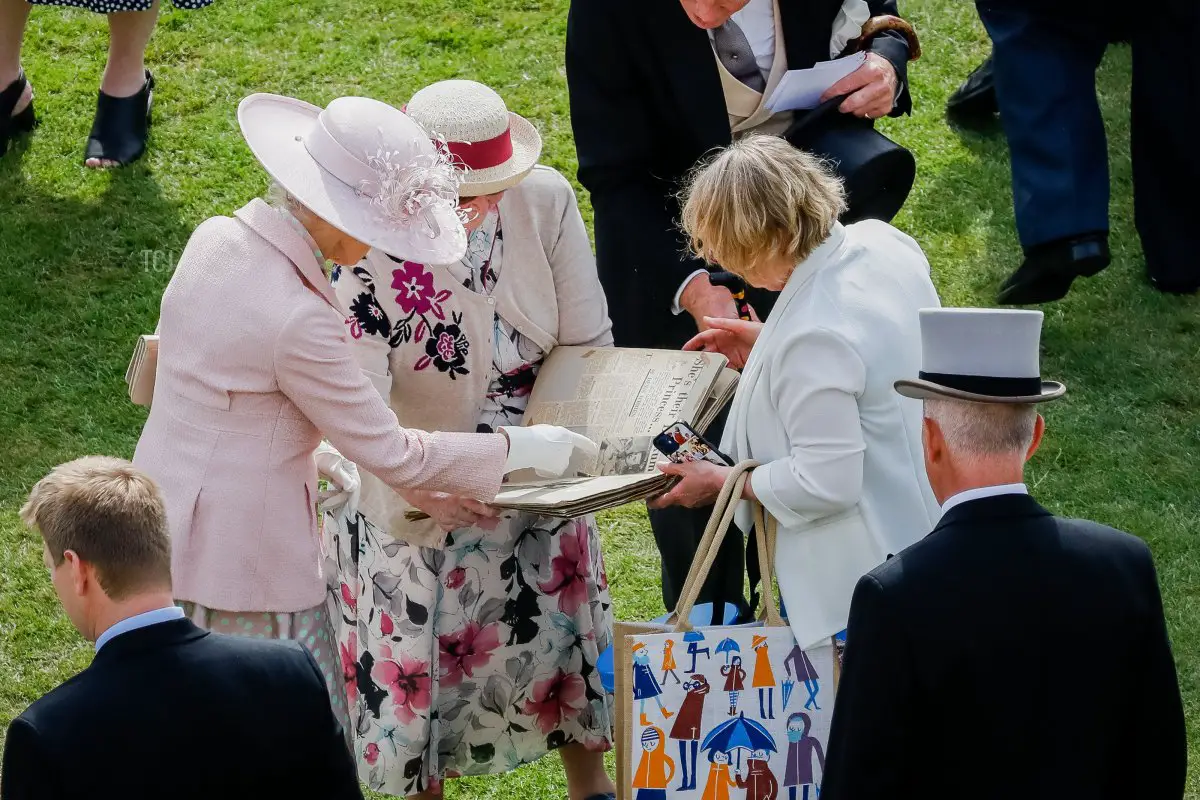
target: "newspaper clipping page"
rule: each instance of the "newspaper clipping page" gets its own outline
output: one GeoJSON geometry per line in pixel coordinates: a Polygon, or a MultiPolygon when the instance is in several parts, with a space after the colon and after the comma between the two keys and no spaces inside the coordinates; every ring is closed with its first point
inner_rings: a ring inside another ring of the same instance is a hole
{"type": "Polygon", "coordinates": [[[600,454],[595,463],[575,465],[582,472],[597,476],[635,475],[653,472],[661,454],[653,447],[651,439],[676,420],[694,421],[711,388],[721,376],[726,359],[713,353],[602,348],[555,347],[540,374],[525,415],[525,425],[548,424],[563,426],[584,435],[600,445],[600,454]]]}

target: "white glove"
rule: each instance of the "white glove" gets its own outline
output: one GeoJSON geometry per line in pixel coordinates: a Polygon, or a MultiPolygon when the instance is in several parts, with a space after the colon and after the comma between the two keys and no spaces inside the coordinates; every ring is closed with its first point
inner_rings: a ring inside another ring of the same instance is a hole
{"type": "Polygon", "coordinates": [[[519,469],[532,468],[537,475],[546,478],[558,477],[566,473],[574,457],[578,454],[583,459],[592,460],[598,457],[599,452],[598,445],[586,437],[559,426],[540,424],[527,427],[513,427],[503,426],[498,429],[508,437],[509,450],[504,469],[505,474],[519,469]]]}
{"type": "Polygon", "coordinates": [[[329,442],[322,441],[314,453],[318,473],[331,483],[333,488],[317,495],[324,511],[331,511],[343,507],[348,519],[354,520],[358,512],[361,484],[356,464],[344,458],[329,442]]]}

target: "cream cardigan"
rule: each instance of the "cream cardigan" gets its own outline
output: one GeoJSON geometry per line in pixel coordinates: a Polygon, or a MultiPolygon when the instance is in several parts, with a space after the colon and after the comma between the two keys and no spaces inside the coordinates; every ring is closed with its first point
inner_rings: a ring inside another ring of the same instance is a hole
{"type": "MultiPolygon", "coordinates": [[[[613,341],[605,296],[597,275],[594,258],[572,187],[557,171],[539,165],[521,184],[507,191],[499,206],[503,228],[503,262],[494,294],[488,298],[465,289],[444,266],[393,261],[383,252],[372,251],[358,268],[340,271],[333,283],[340,302],[353,313],[347,318],[353,347],[360,364],[403,425],[428,430],[474,432],[481,402],[488,388],[493,351],[493,322],[496,313],[547,353],[557,344],[610,346],[613,341]],[[370,309],[366,326],[362,321],[364,308],[370,309]]],[[[415,524],[403,518],[410,505],[376,477],[364,471],[361,505],[362,512],[398,539],[440,548],[446,537],[430,520],[415,524]]]]}

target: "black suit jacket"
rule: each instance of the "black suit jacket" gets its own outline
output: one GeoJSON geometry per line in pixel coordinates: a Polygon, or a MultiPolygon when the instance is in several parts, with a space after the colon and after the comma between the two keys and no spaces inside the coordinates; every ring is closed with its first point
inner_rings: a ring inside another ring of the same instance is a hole
{"type": "MultiPolygon", "coordinates": [[[[599,274],[607,295],[617,345],[678,348],[696,329],[689,315],[673,318],[669,310],[675,293],[686,276],[705,265],[686,254],[685,241],[676,227],[680,209],[677,196],[685,176],[705,154],[731,143],[731,132],[717,64],[707,32],[692,24],[678,0],[572,0],[567,24],[566,63],[573,131],[578,155],[580,181],[591,194],[599,274]]],[[[829,37],[842,0],[778,0],[789,69],[802,69],[829,58],[829,37]]],[[[890,31],[874,39],[870,49],[891,61],[904,88],[893,114],[907,113],[912,107],[907,88],[907,41],[890,31]]],[[[873,14],[898,14],[896,0],[867,0],[873,14]]],[[[756,292],[751,298],[763,317],[774,296],[756,292]]]]}
{"type": "Polygon", "coordinates": [[[88,668],[32,704],[8,729],[0,788],[2,800],[202,798],[306,798],[339,800],[362,797],[354,765],[330,703],[325,683],[312,657],[298,643],[262,642],[207,633],[185,619],[157,624],[118,635],[105,644],[88,668]]]}
{"type": "Polygon", "coordinates": [[[843,675],[837,695],[822,800],[962,799],[1087,800],[1180,800],[1186,775],[1186,739],[1181,699],[1168,639],[1155,569],[1147,546],[1135,537],[1095,523],[1054,517],[1027,495],[1009,495],[970,501],[948,511],[932,534],[861,578],[852,600],[843,675]]]}

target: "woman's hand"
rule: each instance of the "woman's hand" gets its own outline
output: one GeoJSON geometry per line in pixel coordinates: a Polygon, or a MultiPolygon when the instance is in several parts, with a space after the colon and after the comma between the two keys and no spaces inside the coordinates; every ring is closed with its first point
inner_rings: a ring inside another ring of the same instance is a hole
{"type": "Polygon", "coordinates": [[[736,369],[743,369],[750,352],[763,327],[762,322],[708,317],[703,319],[707,329],[690,339],[682,348],[686,351],[703,351],[720,353],[728,358],[730,365],[736,369]]]}
{"type": "Polygon", "coordinates": [[[698,461],[681,464],[667,463],[659,465],[660,472],[682,478],[670,491],[648,502],[648,508],[659,509],[677,505],[693,508],[712,504],[720,492],[731,469],[730,467],[722,467],[707,461],[698,461]]]}
{"type": "Polygon", "coordinates": [[[402,493],[403,498],[412,505],[430,516],[442,530],[449,532],[461,528],[478,526],[490,529],[500,514],[500,509],[465,497],[439,492],[420,490],[410,490],[402,493]]]}

